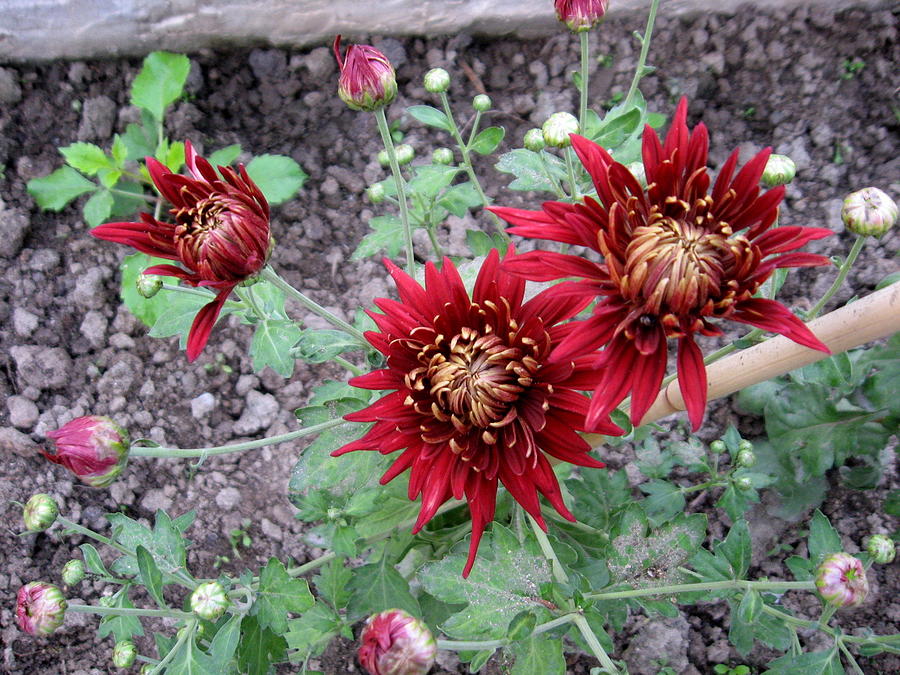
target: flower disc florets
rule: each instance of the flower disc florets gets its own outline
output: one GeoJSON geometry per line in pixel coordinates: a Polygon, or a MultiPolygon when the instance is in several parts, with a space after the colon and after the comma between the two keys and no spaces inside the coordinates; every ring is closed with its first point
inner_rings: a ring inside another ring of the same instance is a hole
{"type": "Polygon", "coordinates": [[[174,224],[160,221],[143,212],[140,223],[106,223],[91,230],[91,234],[98,238],[128,245],[144,253],[178,262],[183,266],[155,265],[143,271],[145,275],[175,276],[193,286],[203,286],[218,292],[216,297],[199,311],[190,329],[186,349],[188,360],[193,361],[202,351],[224,303],[235,286],[259,273],[265,265],[273,245],[269,224],[269,209],[266,199],[241,165],[237,171],[229,167],[218,167],[218,172],[203,158],[196,154],[190,142],[185,142],[185,160],[190,176],[174,174],[152,157],[146,158],[147,167],[157,189],[172,206],[170,211],[174,224]]]}
{"type": "Polygon", "coordinates": [[[371,675],[424,675],[429,672],[434,663],[437,651],[436,642],[431,632],[423,622],[401,609],[390,609],[370,617],[367,622],[360,636],[359,661],[371,675]]]}
{"type": "Polygon", "coordinates": [[[397,87],[395,71],[386,56],[380,51],[369,45],[352,45],[347,48],[346,53],[342,58],[340,50],[341,35],[337,35],[333,44],[333,49],[340,71],[338,87],[338,95],[351,109],[361,111],[374,111],[392,102],[397,95],[397,87]]]}
{"type": "Polygon", "coordinates": [[[54,453],[43,452],[44,456],[52,462],[64,466],[84,482],[93,487],[105,487],[111,484],[122,471],[127,462],[129,449],[129,436],[126,430],[107,416],[85,416],[71,421],[59,429],[47,433],[47,437],[55,441],[56,448],[54,453]]]}
{"type": "MultiPolygon", "coordinates": [[[[358,388],[393,391],[369,407],[346,416],[349,421],[376,422],[364,437],[334,452],[335,456],[356,450],[376,450],[386,454],[405,449],[382,478],[383,484],[410,468],[409,498],[422,495],[422,507],[413,532],[417,532],[449,498],[467,499],[472,519],[472,539],[464,576],[471,569],[483,530],[493,517],[498,483],[502,483],[513,497],[543,526],[538,495],[542,494],[565,518],[574,519],[563,503],[558,484],[546,455],[583,466],[604,466],[587,455],[590,447],[576,432],[583,429],[588,399],[576,391],[596,381],[589,358],[577,354],[552,363],[554,351],[570,328],[557,325],[585,307],[589,299],[551,298],[546,291],[523,303],[525,282],[501,271],[499,254],[493,250],[482,266],[470,298],[453,264],[446,258],[440,271],[430,263],[426,266],[425,289],[387,260],[386,264],[398,287],[401,301],[375,300],[384,314],[370,313],[381,332],[367,332],[367,340],[387,358],[387,368],[350,380],[358,388]]],[[[607,417],[590,430],[602,433],[622,433],[607,417]]]]}
{"type": "Polygon", "coordinates": [[[807,347],[829,351],[796,316],[776,301],[753,296],[777,268],[828,265],[827,257],[794,251],[811,240],[831,235],[830,229],[783,226],[771,231],[784,191],[782,186],[760,194],[759,179],[770,153],[764,149],[736,174],[737,150],[728,158],[711,190],[706,166],[709,137],[702,123],[690,132],[686,124],[687,102],[681,100],[664,145],[649,126],[643,135],[643,158],[646,186],[597,144],[573,134],[572,145],[594,184],[598,197],[585,196],[581,203],[546,202],[540,212],[500,207],[490,209],[513,225],[512,233],[587,247],[603,255],[603,263],[546,251],[531,251],[504,264],[513,273],[538,282],[570,277],[580,279],[575,285],[558,285],[549,291],[561,297],[575,293],[598,301],[592,318],[585,321],[564,340],[554,359],[605,347],[597,363],[605,374],[595,392],[587,422],[607,414],[631,392],[631,420],[637,425],[657,396],[667,365],[668,339],[678,339],[678,380],[694,430],[703,419],[707,392],[705,368],[693,335],[721,336],[716,319],[729,319],[784,335],[807,347]]]}
{"type": "Polygon", "coordinates": [[[17,623],[22,631],[31,635],[48,635],[52,633],[63,624],[67,603],[66,599],[59,588],[51,584],[42,582],[31,582],[20,588],[17,595],[16,610],[17,623]]]}

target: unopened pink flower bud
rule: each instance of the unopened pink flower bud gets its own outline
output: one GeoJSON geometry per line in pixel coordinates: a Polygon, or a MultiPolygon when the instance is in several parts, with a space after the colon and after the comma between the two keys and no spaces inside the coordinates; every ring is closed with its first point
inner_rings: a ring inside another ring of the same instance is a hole
{"type": "Polygon", "coordinates": [[[867,187],[852,193],[845,198],[841,212],[842,219],[846,227],[851,231],[860,235],[869,235],[881,237],[896,223],[898,216],[898,206],[886,193],[876,187],[867,187]]]}
{"type": "Polygon", "coordinates": [[[860,560],[846,553],[841,552],[828,555],[817,569],[815,580],[816,587],[825,601],[837,607],[856,607],[863,602],[868,592],[868,584],[864,568],[860,560]]]}
{"type": "Polygon", "coordinates": [[[371,675],[424,675],[431,669],[436,657],[436,643],[432,634],[424,623],[401,609],[391,609],[370,617],[360,636],[361,645],[358,654],[359,661],[371,675]]]}
{"type": "Polygon", "coordinates": [[[121,473],[127,461],[129,448],[129,439],[127,431],[106,416],[85,416],[73,420],[56,431],[49,432],[47,436],[56,442],[56,451],[52,454],[44,451],[44,456],[52,462],[64,466],[84,482],[93,487],[107,487],[121,473]]]}
{"type": "Polygon", "coordinates": [[[555,0],[554,4],[556,10],[557,18],[562,22],[574,33],[588,31],[601,21],[608,8],[609,0],[555,0]]]}
{"type": "Polygon", "coordinates": [[[397,93],[396,75],[394,69],[385,55],[374,47],[367,45],[352,45],[347,48],[346,54],[342,57],[340,50],[341,35],[337,35],[333,44],[333,50],[339,66],[340,73],[338,87],[338,95],[351,109],[371,112],[388,104],[393,101],[397,93]]]}
{"type": "Polygon", "coordinates": [[[17,595],[16,612],[17,623],[22,631],[31,635],[49,635],[62,625],[67,605],[66,599],[59,588],[51,584],[42,582],[31,582],[20,588],[17,595]]]}

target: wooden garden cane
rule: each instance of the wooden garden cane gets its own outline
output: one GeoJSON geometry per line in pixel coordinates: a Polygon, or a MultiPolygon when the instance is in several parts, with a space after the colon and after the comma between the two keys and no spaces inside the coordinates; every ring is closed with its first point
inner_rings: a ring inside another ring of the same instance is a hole
{"type": "MultiPolygon", "coordinates": [[[[726,396],[754,384],[765,381],[828,357],[825,353],[804,347],[783,336],[778,336],[710,364],[707,368],[708,400],[726,396]]],[[[817,338],[827,345],[834,355],[900,331],[900,283],[895,283],[812,321],[807,325],[817,338]]],[[[663,388],[640,423],[646,424],[685,410],[685,404],[676,379],[663,388]]],[[[605,441],[605,436],[596,434],[584,434],[584,438],[595,448],[605,441]]]]}

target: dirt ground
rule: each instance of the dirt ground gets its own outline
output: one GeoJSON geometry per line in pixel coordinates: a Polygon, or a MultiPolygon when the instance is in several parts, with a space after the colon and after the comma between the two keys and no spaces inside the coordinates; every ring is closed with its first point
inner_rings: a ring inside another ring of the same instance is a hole
{"type": "MultiPolygon", "coordinates": [[[[300,541],[302,527],[286,497],[287,478],[300,446],[292,444],[210,459],[197,469],[185,461],[136,458],[110,489],[88,489],[37,454],[46,434],[77,415],[109,413],[136,435],[179,447],[215,445],[294,429],[293,409],[305,403],[313,385],[342,371],[299,364],[289,381],[269,371],[254,374],[246,354],[250,336],[245,327],[222,322],[198,362],[189,365],[174,340],[155,340],[119,303],[117,266],[126,249],[90,238],[77,208],[42,214],[24,188],[29,179],[47,174],[63,163],[55,148],[80,140],[106,145],[136,114],[127,97],[139,60],[7,65],[0,72],[0,378],[0,512],[7,524],[0,532],[0,671],[13,674],[113,672],[110,642],[95,638],[96,619],[70,614],[64,628],[46,640],[21,635],[12,621],[16,590],[31,579],[59,580],[59,570],[83,539],[52,533],[19,537],[19,508],[9,502],[45,491],[57,497],[66,518],[104,532],[104,513],[118,509],[146,520],[160,507],[176,514],[197,510],[188,564],[198,577],[238,571],[274,556],[301,562],[320,552],[300,541]],[[251,543],[236,556],[228,534],[244,527],[251,543]]],[[[649,58],[656,69],[641,85],[652,109],[670,116],[680,95],[690,97],[690,123],[704,121],[711,131],[711,162],[716,168],[737,145],[744,159],[767,144],[796,160],[800,174],[788,190],[781,222],[840,230],[840,200],[850,191],[873,184],[900,198],[897,5],[879,10],[758,10],[748,4],[735,15],[667,16],[663,5],[649,58]]],[[[367,185],[386,176],[376,160],[377,134],[373,116],[349,111],[335,94],[337,67],[325,46],[306,51],[266,50],[193,53],[187,100],[177,104],[168,119],[168,135],[210,150],[237,142],[252,154],[279,153],[294,157],[311,177],[297,199],[273,210],[273,231],[278,243],[271,262],[296,286],[344,318],[390,291],[380,262],[349,262],[371,216],[385,213],[362,195],[367,185]]],[[[407,105],[433,102],[420,84],[427,68],[441,65],[453,73],[452,98],[463,116],[474,93],[489,93],[497,109],[485,116],[516,142],[555,110],[576,110],[577,98],[566,80],[578,62],[577,40],[564,32],[528,41],[474,39],[465,35],[431,39],[367,39],[386,53],[399,72],[400,94],[388,117],[398,119],[407,105]]],[[[634,618],[616,639],[616,658],[625,658],[633,673],[654,673],[665,664],[682,673],[708,673],[716,663],[762,665],[775,655],[760,648],[744,660],[727,643],[727,607],[722,603],[687,608],[677,620],[634,618]]],[[[598,64],[590,82],[594,107],[627,88],[638,50],[630,32],[643,29],[644,15],[615,16],[592,35],[594,56],[611,58],[611,65],[598,64]]],[[[870,530],[896,527],[881,514],[884,495],[899,482],[895,474],[867,493],[834,488],[823,506],[852,553],[870,530]]],[[[842,622],[847,630],[867,625],[878,633],[896,633],[900,622],[900,576],[896,562],[871,572],[872,599],[842,622]]],[[[835,303],[866,293],[896,267],[899,234],[895,233],[868,245],[835,303]]],[[[791,275],[782,296],[800,308],[827,289],[833,273],[814,270],[791,275]]],[[[762,431],[760,420],[739,415],[726,402],[709,415],[701,436],[716,438],[732,420],[750,438],[762,431]]],[[[535,206],[537,199],[504,189],[508,179],[484,161],[478,169],[498,203],[535,206]]],[[[420,158],[450,141],[405,117],[399,123],[420,158]]],[[[328,674],[359,672],[351,642],[335,643],[318,665],[328,674]]],[[[758,549],[801,539],[802,522],[771,527],[758,549]]],[[[900,672],[900,657],[884,656],[861,660],[868,673],[900,672]]],[[[850,244],[846,234],[808,246],[808,250],[844,255],[850,244]]],[[[454,221],[444,234],[450,253],[465,253],[459,235],[467,221],[454,221]]],[[[588,673],[595,660],[573,654],[570,673],[588,673]]],[[[85,583],[76,590],[85,602],[96,601],[104,589],[85,583]]],[[[466,672],[448,653],[433,673],[466,672]]],[[[634,460],[627,447],[607,459],[616,469],[634,460]]],[[[777,575],[780,564],[767,562],[750,573],[777,575]]],[[[713,528],[721,519],[706,500],[713,528]]]]}

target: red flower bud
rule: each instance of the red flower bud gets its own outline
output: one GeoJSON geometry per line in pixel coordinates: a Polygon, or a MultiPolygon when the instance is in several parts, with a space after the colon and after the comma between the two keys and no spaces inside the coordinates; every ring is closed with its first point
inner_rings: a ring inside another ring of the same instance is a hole
{"type": "Polygon", "coordinates": [[[56,442],[56,452],[52,454],[47,452],[41,453],[52,462],[64,466],[84,482],[94,487],[107,487],[121,473],[127,461],[129,448],[129,439],[127,431],[106,416],[85,416],[71,421],[58,430],[50,432],[46,435],[56,442]]]}
{"type": "Polygon", "coordinates": [[[391,609],[370,617],[360,636],[361,645],[358,654],[359,661],[371,675],[425,675],[431,668],[434,663],[436,654],[436,643],[431,633],[425,624],[401,609],[391,609]]]}
{"type": "Polygon", "coordinates": [[[558,19],[565,24],[573,32],[583,32],[591,29],[604,17],[610,0],[555,0],[554,4],[558,19]]]}
{"type": "Polygon", "coordinates": [[[20,588],[17,595],[16,610],[17,623],[22,631],[30,635],[49,635],[62,625],[67,605],[65,598],[59,588],[51,584],[40,582],[31,582],[20,588]]]}
{"type": "Polygon", "coordinates": [[[366,45],[349,45],[343,59],[340,52],[341,35],[335,38],[333,48],[340,70],[338,89],[338,95],[351,109],[371,112],[393,101],[397,93],[396,75],[394,69],[385,55],[373,47],[366,45]]]}
{"type": "Polygon", "coordinates": [[[815,584],[820,594],[825,601],[834,606],[851,608],[859,606],[864,601],[868,591],[868,585],[865,570],[860,560],[851,555],[842,552],[828,555],[818,568],[816,573],[815,584]]]}

